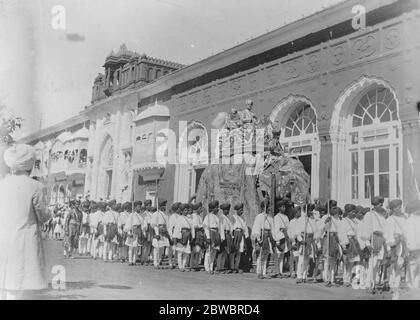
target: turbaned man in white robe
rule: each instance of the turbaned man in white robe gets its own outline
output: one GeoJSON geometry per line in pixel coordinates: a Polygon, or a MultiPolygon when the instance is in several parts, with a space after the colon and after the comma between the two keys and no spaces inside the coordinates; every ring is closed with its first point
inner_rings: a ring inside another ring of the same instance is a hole
{"type": "Polygon", "coordinates": [[[0,181],[0,287],[1,299],[19,299],[25,290],[38,290],[47,288],[47,282],[45,276],[45,260],[40,228],[49,218],[46,202],[46,190],[41,183],[29,177],[35,161],[35,154],[32,146],[18,144],[4,151],[4,160],[12,173],[0,181]]]}

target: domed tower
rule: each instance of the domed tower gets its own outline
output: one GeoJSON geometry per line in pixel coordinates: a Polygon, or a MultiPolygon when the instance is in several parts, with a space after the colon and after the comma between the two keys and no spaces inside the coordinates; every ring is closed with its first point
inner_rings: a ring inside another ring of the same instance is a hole
{"type": "Polygon", "coordinates": [[[128,88],[145,86],[144,85],[185,66],[177,63],[151,57],[144,54],[141,55],[133,51],[128,50],[126,45],[122,44],[117,52],[112,51],[106,58],[104,66],[106,75],[100,74],[95,78],[92,95],[92,102],[111,96],[114,92],[128,88]]]}
{"type": "Polygon", "coordinates": [[[125,65],[135,60],[138,54],[132,51],[128,50],[125,44],[122,44],[116,54],[113,50],[106,58],[105,63],[103,66],[105,69],[105,89],[104,91],[107,96],[111,95],[112,91],[116,90],[121,86],[122,78],[122,70],[125,65]]]}

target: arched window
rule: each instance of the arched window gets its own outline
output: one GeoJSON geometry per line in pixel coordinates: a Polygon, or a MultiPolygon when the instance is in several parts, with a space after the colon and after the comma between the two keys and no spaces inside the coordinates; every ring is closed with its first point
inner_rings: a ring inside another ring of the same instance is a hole
{"type": "Polygon", "coordinates": [[[114,156],[113,141],[111,136],[107,136],[106,140],[105,140],[101,149],[99,161],[100,172],[98,176],[98,185],[101,188],[96,192],[98,192],[97,196],[107,199],[110,197],[112,189],[112,180],[113,172],[114,156]]]}
{"type": "Polygon", "coordinates": [[[397,103],[393,95],[390,91],[391,90],[381,87],[371,90],[361,98],[354,112],[352,120],[352,126],[357,127],[386,122],[398,120],[397,107],[397,103]]]}
{"type": "Polygon", "coordinates": [[[302,105],[295,110],[291,115],[288,120],[285,127],[285,137],[298,136],[302,134],[310,134],[316,132],[316,116],[314,111],[310,105],[302,105]]]}
{"type": "Polygon", "coordinates": [[[148,81],[152,81],[153,79],[153,68],[149,68],[148,73],[148,81]]]}
{"type": "Polygon", "coordinates": [[[400,125],[398,115],[398,110],[396,97],[389,89],[382,86],[373,87],[361,97],[356,103],[353,114],[351,118],[351,129],[349,130],[348,145],[351,173],[351,189],[352,199],[362,203],[369,204],[371,197],[379,195],[387,198],[399,198],[401,195],[400,184],[401,186],[401,150],[400,125]]]}
{"type": "Polygon", "coordinates": [[[159,79],[157,78],[161,77],[161,71],[159,68],[156,72],[156,77],[154,78],[159,79]]]}
{"type": "Polygon", "coordinates": [[[87,162],[87,150],[85,149],[81,149],[80,153],[79,162],[79,163],[83,164],[87,162]]]}

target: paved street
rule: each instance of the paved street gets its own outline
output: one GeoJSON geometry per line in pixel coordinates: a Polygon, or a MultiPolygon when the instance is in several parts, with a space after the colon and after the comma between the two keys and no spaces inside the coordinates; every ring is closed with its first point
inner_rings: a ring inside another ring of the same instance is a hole
{"type": "Polygon", "coordinates": [[[66,275],[66,290],[57,290],[49,289],[30,297],[38,299],[180,299],[256,299],[260,300],[277,299],[390,299],[390,294],[370,296],[363,291],[346,288],[327,288],[321,284],[308,284],[296,285],[294,280],[288,279],[275,279],[257,280],[255,274],[208,275],[204,272],[188,272],[182,273],[176,270],[155,270],[151,267],[130,266],[120,263],[109,263],[84,257],[77,257],[73,259],[64,259],[62,255],[62,243],[51,240],[45,240],[45,247],[47,254],[47,268],[49,272],[48,279],[50,283],[54,276],[51,272],[54,265],[61,265],[65,267],[66,275]]]}

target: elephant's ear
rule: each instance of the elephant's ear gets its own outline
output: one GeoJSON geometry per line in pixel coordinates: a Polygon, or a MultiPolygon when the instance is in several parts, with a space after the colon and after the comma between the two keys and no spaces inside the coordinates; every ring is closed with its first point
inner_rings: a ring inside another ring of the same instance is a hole
{"type": "Polygon", "coordinates": [[[219,112],[215,119],[213,120],[211,124],[213,128],[219,129],[223,129],[226,123],[227,115],[227,113],[225,112],[219,112]]]}

